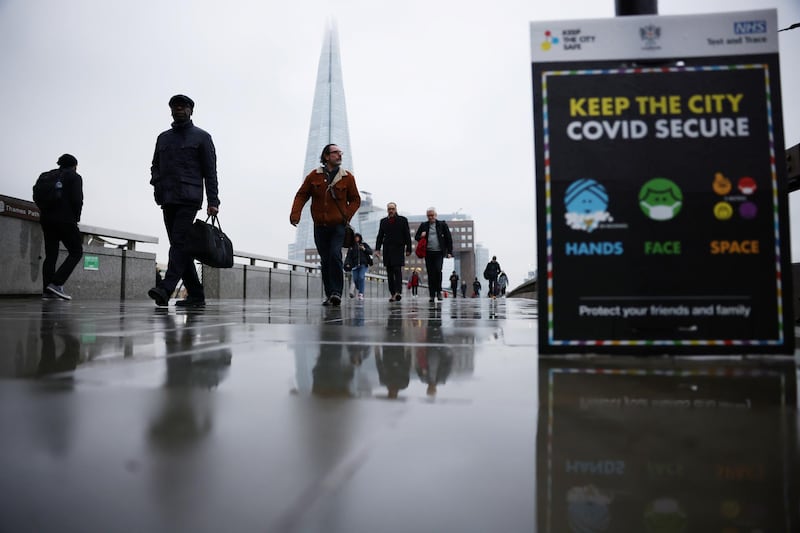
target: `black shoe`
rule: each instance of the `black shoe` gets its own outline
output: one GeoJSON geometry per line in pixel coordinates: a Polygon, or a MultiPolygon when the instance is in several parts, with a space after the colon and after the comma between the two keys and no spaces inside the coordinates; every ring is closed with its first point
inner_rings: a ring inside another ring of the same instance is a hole
{"type": "Polygon", "coordinates": [[[205,306],[205,301],[204,297],[198,298],[200,297],[194,297],[190,296],[185,299],[176,301],[175,305],[178,307],[201,307],[205,306]]]}
{"type": "Polygon", "coordinates": [[[441,292],[437,292],[436,294],[436,298],[440,301],[442,301],[442,296],[441,292]]]}
{"type": "Polygon", "coordinates": [[[399,293],[397,293],[394,297],[394,301],[400,301],[402,299],[402,295],[399,293]]]}
{"type": "Polygon", "coordinates": [[[433,303],[435,300],[435,298],[434,297],[430,297],[429,299],[429,303],[433,303]]]}
{"type": "Polygon", "coordinates": [[[157,306],[164,307],[168,306],[169,300],[169,294],[163,289],[159,287],[152,287],[148,292],[148,296],[154,300],[157,306]]]}
{"type": "Polygon", "coordinates": [[[329,306],[330,304],[330,298],[326,297],[326,299],[320,304],[323,306],[329,306]]]}
{"type": "Polygon", "coordinates": [[[341,299],[340,295],[336,294],[332,294],[329,299],[330,304],[333,306],[340,306],[341,304],[341,299]]]}

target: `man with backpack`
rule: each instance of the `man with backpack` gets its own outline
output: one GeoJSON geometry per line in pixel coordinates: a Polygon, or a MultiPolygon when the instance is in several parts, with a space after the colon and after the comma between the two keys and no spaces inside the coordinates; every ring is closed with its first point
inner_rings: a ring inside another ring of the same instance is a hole
{"type": "Polygon", "coordinates": [[[485,279],[487,279],[489,283],[489,291],[488,296],[491,298],[495,298],[498,293],[497,280],[499,275],[502,270],[497,260],[496,256],[493,256],[491,261],[487,264],[483,274],[485,279]]]}
{"type": "Polygon", "coordinates": [[[81,259],[83,254],[81,234],[78,228],[83,205],[82,177],[77,173],[77,159],[69,154],[63,154],[57,161],[59,168],[41,174],[33,188],[33,198],[40,211],[40,222],[43,232],[45,256],[42,266],[43,298],[59,298],[70,301],[72,297],[64,291],[64,286],[72,272],[81,259]],[[64,244],[69,254],[56,271],[56,266],[60,243],[64,244]]]}

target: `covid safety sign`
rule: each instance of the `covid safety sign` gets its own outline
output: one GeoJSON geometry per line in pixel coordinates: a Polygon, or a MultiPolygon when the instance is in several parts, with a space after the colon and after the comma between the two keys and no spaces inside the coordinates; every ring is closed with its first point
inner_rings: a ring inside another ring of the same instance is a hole
{"type": "Polygon", "coordinates": [[[609,19],[538,22],[531,24],[539,266],[539,344],[541,353],[792,353],[794,348],[786,175],[781,114],[776,14],[775,10],[691,16],[638,16],[609,19]]]}

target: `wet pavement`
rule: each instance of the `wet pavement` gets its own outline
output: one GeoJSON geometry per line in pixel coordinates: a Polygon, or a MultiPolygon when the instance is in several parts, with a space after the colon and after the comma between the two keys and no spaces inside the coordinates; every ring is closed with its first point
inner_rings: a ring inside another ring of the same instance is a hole
{"type": "Polygon", "coordinates": [[[537,358],[536,302],[522,299],[456,299],[430,305],[425,297],[391,304],[380,298],[329,308],[310,300],[210,301],[204,309],[156,309],[151,302],[107,302],[0,300],[0,532],[172,531],[341,532],[798,531],[797,358],[537,358]]]}

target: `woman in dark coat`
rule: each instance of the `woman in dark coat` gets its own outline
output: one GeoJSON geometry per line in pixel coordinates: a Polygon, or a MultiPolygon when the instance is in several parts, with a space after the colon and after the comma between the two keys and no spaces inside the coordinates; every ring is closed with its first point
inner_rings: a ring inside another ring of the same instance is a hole
{"type": "Polygon", "coordinates": [[[405,257],[410,256],[412,249],[412,245],[409,226],[407,218],[397,214],[397,208],[395,202],[391,202],[387,204],[388,217],[381,219],[375,247],[375,256],[382,256],[383,264],[386,268],[388,285],[390,295],[389,302],[401,301],[403,287],[402,270],[405,263],[405,257]]]}

